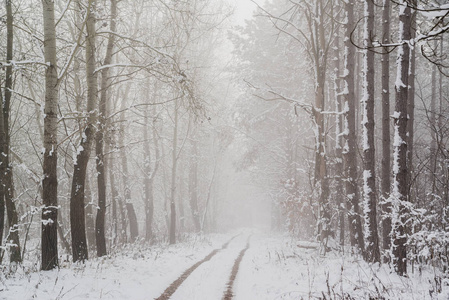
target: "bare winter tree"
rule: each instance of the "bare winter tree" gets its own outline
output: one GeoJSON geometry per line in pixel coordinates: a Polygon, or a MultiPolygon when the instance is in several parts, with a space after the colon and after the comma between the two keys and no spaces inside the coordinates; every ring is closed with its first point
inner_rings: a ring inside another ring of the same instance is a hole
{"type": "Polygon", "coordinates": [[[74,164],[70,203],[70,218],[71,224],[72,246],[73,261],[83,261],[88,259],[88,252],[85,225],[84,200],[85,196],[85,184],[87,169],[92,142],[95,133],[95,129],[97,98],[98,87],[97,86],[97,72],[95,72],[96,64],[96,28],[95,30],[96,19],[95,14],[96,0],[89,0],[86,13],[86,31],[87,35],[86,40],[86,62],[87,100],[86,123],[80,144],[77,149],[76,160],[74,164]]]}
{"type": "Polygon", "coordinates": [[[362,138],[364,163],[363,182],[363,191],[364,199],[366,254],[368,261],[375,262],[380,262],[380,257],[377,224],[377,197],[376,176],[375,167],[376,163],[375,159],[374,126],[374,96],[374,79],[375,75],[374,60],[374,52],[369,50],[372,45],[372,38],[374,35],[374,4],[372,0],[364,0],[365,19],[364,28],[364,42],[363,79],[362,118],[363,134],[362,138]]]}
{"type": "MultiPolygon", "coordinates": [[[[381,57],[382,63],[382,116],[382,158],[381,181],[382,210],[383,214],[381,222],[382,226],[382,232],[383,250],[386,251],[390,250],[391,239],[390,235],[391,231],[391,219],[390,215],[391,211],[391,206],[388,200],[390,195],[391,185],[391,162],[390,113],[390,62],[389,49],[384,48],[384,52],[381,57]]],[[[390,1],[384,1],[382,19],[382,42],[387,45],[390,41],[390,20],[391,16],[390,1]]],[[[384,257],[388,262],[388,256],[384,257]]]]}
{"type": "Polygon", "coordinates": [[[356,53],[355,48],[351,41],[351,35],[354,29],[355,24],[354,15],[354,4],[351,0],[345,3],[345,16],[346,22],[344,25],[345,34],[344,45],[344,66],[344,123],[345,143],[343,153],[345,163],[346,177],[346,191],[349,229],[351,246],[357,246],[362,252],[364,249],[364,241],[362,227],[362,223],[359,202],[360,198],[357,183],[357,155],[356,126],[355,85],[355,62],[354,58],[356,53]]]}
{"type": "MultiPolygon", "coordinates": [[[[409,63],[410,63],[410,48],[409,43],[403,42],[398,50],[397,64],[396,93],[396,99],[395,110],[393,115],[394,121],[394,137],[393,146],[394,150],[393,163],[393,189],[392,193],[393,205],[393,217],[392,221],[393,227],[392,236],[393,260],[397,273],[401,275],[405,275],[407,271],[407,259],[406,244],[407,240],[406,233],[406,203],[408,200],[408,185],[407,180],[408,176],[407,159],[407,119],[409,63]]],[[[402,0],[399,7],[399,41],[409,41],[411,36],[410,32],[411,22],[411,10],[406,1],[402,0]]]]}
{"type": "MultiPolygon", "coordinates": [[[[106,203],[106,161],[104,158],[104,141],[106,125],[106,117],[108,101],[108,88],[110,84],[109,72],[109,68],[107,67],[102,69],[101,76],[101,94],[99,104],[98,126],[96,136],[96,164],[97,174],[98,196],[98,206],[96,218],[96,227],[95,225],[96,238],[97,254],[99,257],[107,254],[106,248],[105,225],[106,203]]],[[[112,60],[116,28],[117,6],[117,0],[110,0],[110,32],[108,39],[104,63],[105,66],[111,65],[112,60]]]]}
{"type": "Polygon", "coordinates": [[[58,78],[56,54],[56,35],[55,24],[54,1],[43,0],[44,38],[44,45],[45,59],[49,65],[46,71],[45,107],[44,130],[44,150],[45,148],[43,170],[44,178],[42,183],[44,208],[42,210],[42,263],[41,268],[44,270],[49,270],[58,266],[57,218],[58,214],[57,189],[58,184],[57,173],[57,134],[58,112],[58,78]]]}
{"type": "Polygon", "coordinates": [[[2,114],[0,121],[2,123],[0,127],[0,145],[1,157],[0,159],[1,165],[0,169],[1,173],[1,180],[2,190],[0,204],[2,206],[0,214],[1,228],[3,232],[4,216],[4,205],[6,205],[6,209],[9,228],[6,238],[7,241],[11,241],[8,249],[10,252],[10,261],[13,263],[19,263],[22,261],[19,234],[18,214],[14,200],[14,193],[13,176],[10,146],[11,139],[10,124],[11,98],[13,89],[13,68],[12,64],[13,56],[13,23],[12,0],[5,1],[6,7],[7,40],[6,51],[6,61],[8,64],[6,67],[6,77],[4,91],[4,99],[0,99],[2,101],[0,114],[2,114]]]}

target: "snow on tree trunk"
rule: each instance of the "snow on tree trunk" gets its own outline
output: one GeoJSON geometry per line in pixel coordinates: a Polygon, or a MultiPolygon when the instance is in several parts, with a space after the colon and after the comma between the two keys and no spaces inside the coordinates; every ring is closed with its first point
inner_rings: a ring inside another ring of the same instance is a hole
{"type": "Polygon", "coordinates": [[[362,142],[364,163],[363,182],[364,211],[365,223],[365,236],[366,256],[369,262],[379,262],[380,258],[378,238],[377,221],[377,205],[375,165],[374,130],[374,75],[375,71],[374,64],[374,52],[369,49],[372,47],[371,39],[374,35],[374,3],[370,0],[364,0],[365,10],[364,36],[363,81],[362,115],[362,142]]]}
{"type": "Polygon", "coordinates": [[[395,85],[396,93],[396,98],[395,111],[393,115],[394,120],[393,163],[392,219],[392,249],[393,261],[396,272],[400,275],[405,275],[407,271],[407,257],[406,244],[407,240],[406,233],[406,203],[408,200],[408,186],[407,179],[408,175],[407,160],[407,108],[410,49],[408,41],[410,40],[411,11],[406,2],[402,0],[399,7],[399,39],[403,44],[398,48],[397,65],[397,72],[395,85]]]}
{"type": "Polygon", "coordinates": [[[49,0],[43,0],[44,40],[44,50],[45,60],[48,65],[45,76],[44,141],[44,155],[42,188],[43,192],[42,225],[41,245],[42,249],[42,262],[41,266],[42,270],[50,270],[58,266],[57,215],[58,217],[57,187],[58,183],[57,176],[57,126],[58,120],[57,116],[58,110],[58,81],[56,51],[56,36],[55,25],[54,2],[49,0]]]}
{"type": "Polygon", "coordinates": [[[85,184],[88,164],[91,147],[94,136],[96,117],[97,96],[98,88],[97,84],[96,59],[95,55],[96,51],[95,22],[96,24],[95,9],[96,0],[89,0],[87,9],[86,30],[87,28],[86,49],[86,69],[87,91],[87,126],[83,132],[81,142],[77,149],[76,157],[72,182],[70,204],[70,218],[71,224],[72,246],[73,262],[88,260],[88,253],[86,237],[84,204],[85,184]]]}
{"type": "Polygon", "coordinates": [[[347,200],[348,221],[350,233],[350,242],[353,247],[357,246],[360,250],[364,250],[364,243],[361,218],[359,204],[359,193],[357,185],[357,173],[356,130],[356,125],[355,88],[354,84],[355,78],[355,62],[354,58],[356,55],[355,48],[351,41],[350,36],[355,26],[354,17],[354,7],[355,3],[352,0],[345,3],[346,24],[345,22],[344,57],[344,85],[343,89],[344,103],[344,122],[343,120],[345,142],[343,152],[346,174],[346,184],[345,184],[347,200]]]}
{"type": "MultiPolygon", "coordinates": [[[[384,251],[388,251],[390,248],[391,242],[390,232],[391,234],[391,219],[390,215],[391,211],[391,206],[389,201],[391,184],[391,156],[390,151],[391,147],[390,142],[390,84],[390,64],[389,49],[384,48],[384,52],[381,57],[382,61],[382,167],[381,171],[382,173],[381,180],[382,206],[383,217],[381,222],[383,247],[384,251]]],[[[390,0],[385,0],[383,8],[382,27],[382,41],[384,44],[388,44],[390,40],[390,0]]],[[[386,255],[384,260],[388,261],[389,259],[386,255]]]]}
{"type": "MultiPolygon", "coordinates": [[[[410,45],[410,57],[408,85],[407,108],[408,119],[407,124],[407,133],[408,137],[407,144],[407,154],[408,176],[409,176],[407,180],[410,185],[409,189],[410,197],[409,201],[413,202],[414,194],[411,186],[414,170],[413,166],[414,144],[414,130],[415,108],[415,82],[416,60],[416,49],[414,45],[410,45]]],[[[410,12],[411,14],[410,39],[414,39],[416,36],[416,10],[410,12]]],[[[411,0],[412,5],[416,6],[416,0],[411,0]]]]}

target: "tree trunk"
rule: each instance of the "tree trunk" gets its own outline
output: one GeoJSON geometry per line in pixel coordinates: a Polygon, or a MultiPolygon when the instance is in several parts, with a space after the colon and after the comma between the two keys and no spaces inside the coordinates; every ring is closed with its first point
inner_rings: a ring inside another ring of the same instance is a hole
{"type": "MultiPolygon", "coordinates": [[[[431,138],[430,149],[430,178],[432,187],[431,188],[431,200],[432,202],[435,196],[436,188],[437,174],[436,176],[437,168],[437,135],[438,129],[436,119],[436,87],[437,83],[436,80],[437,70],[437,66],[433,64],[432,68],[431,81],[431,92],[430,115],[430,134],[431,138]]],[[[434,44],[436,48],[437,41],[435,40],[434,44]]]]}
{"type": "Polygon", "coordinates": [[[191,140],[192,146],[192,153],[190,158],[189,181],[190,206],[192,214],[193,221],[196,232],[200,232],[201,228],[200,223],[200,218],[198,206],[198,147],[198,142],[194,135],[191,140]]]}
{"type": "Polygon", "coordinates": [[[406,209],[404,202],[408,201],[408,185],[407,181],[408,177],[407,158],[407,114],[408,80],[410,53],[409,44],[406,42],[410,40],[411,12],[405,1],[400,1],[399,14],[400,29],[399,36],[399,41],[406,41],[398,49],[397,65],[396,94],[396,100],[394,116],[394,140],[393,185],[393,195],[395,203],[393,206],[393,241],[392,245],[393,251],[393,261],[396,272],[400,275],[405,275],[407,272],[407,259],[406,244],[407,240],[405,224],[406,220],[406,209]]]}
{"type": "MultiPolygon", "coordinates": [[[[343,207],[344,203],[344,195],[343,180],[344,176],[343,155],[343,150],[342,146],[343,142],[342,134],[343,134],[342,118],[340,114],[335,115],[335,148],[336,164],[335,162],[336,170],[336,194],[335,194],[338,213],[339,225],[339,241],[341,246],[344,246],[345,242],[345,212],[343,207]]],[[[336,36],[334,43],[334,68],[335,72],[334,77],[334,96],[336,111],[341,113],[343,110],[343,105],[342,100],[339,74],[341,71],[341,66],[340,61],[338,58],[340,50],[340,36],[336,36]]]]}
{"type": "Polygon", "coordinates": [[[144,149],[144,181],[145,213],[145,241],[152,241],[153,232],[152,228],[153,222],[154,207],[153,198],[153,183],[151,179],[151,157],[150,146],[149,133],[148,110],[146,107],[145,111],[144,122],[144,141],[143,145],[144,149]]]}
{"type": "Polygon", "coordinates": [[[125,130],[124,124],[125,122],[125,114],[123,110],[121,117],[120,134],[121,132],[121,143],[120,148],[122,149],[121,154],[122,166],[123,170],[122,174],[124,189],[124,198],[130,229],[130,234],[131,242],[135,242],[138,237],[138,226],[136,213],[133,204],[131,200],[131,191],[129,183],[129,179],[128,164],[126,153],[126,149],[124,144],[125,130]]]}
{"type": "MultiPolygon", "coordinates": [[[[144,146],[144,170],[145,174],[144,178],[145,196],[145,201],[146,231],[145,240],[150,242],[153,238],[153,231],[152,227],[153,225],[154,203],[153,204],[154,199],[153,192],[154,178],[159,166],[160,160],[159,148],[158,143],[156,123],[153,120],[153,139],[155,147],[155,160],[153,169],[152,171],[151,164],[151,154],[150,150],[149,129],[150,125],[148,115],[148,110],[145,111],[144,146]]],[[[155,115],[155,109],[153,105],[153,115],[155,115]]]]}
{"type": "Polygon", "coordinates": [[[45,77],[44,139],[44,156],[42,189],[43,193],[42,226],[41,244],[42,250],[42,270],[50,270],[58,266],[58,260],[57,219],[58,213],[57,190],[58,181],[57,178],[57,126],[58,120],[57,116],[58,108],[58,81],[56,51],[56,38],[54,8],[54,1],[48,0],[43,0],[44,42],[44,50],[45,60],[49,65],[46,70],[45,77]]]}
{"type": "MultiPolygon", "coordinates": [[[[96,165],[97,175],[98,197],[98,206],[95,225],[97,253],[97,257],[101,257],[107,254],[106,248],[105,225],[106,203],[106,161],[104,158],[104,140],[106,125],[106,119],[109,79],[109,73],[110,69],[107,67],[101,71],[101,94],[99,104],[99,111],[98,128],[96,136],[96,165]]],[[[109,34],[107,47],[105,56],[104,65],[110,65],[112,61],[114,42],[114,34],[109,34]]],[[[110,32],[116,32],[116,25],[117,5],[116,0],[111,0],[110,32]]]]}
{"type": "MultiPolygon", "coordinates": [[[[390,127],[390,64],[389,49],[384,48],[384,52],[382,55],[382,164],[381,189],[383,205],[382,206],[382,210],[384,215],[382,221],[382,231],[383,249],[386,253],[390,248],[391,234],[391,217],[389,216],[391,212],[391,205],[389,201],[391,182],[391,176],[390,127]]],[[[387,45],[390,41],[390,1],[384,1],[382,24],[382,42],[387,45]]],[[[389,262],[389,257],[385,256],[385,261],[389,262]]]]}
{"type": "Polygon", "coordinates": [[[85,225],[84,202],[85,182],[91,146],[94,135],[96,116],[95,110],[97,103],[97,94],[98,90],[97,83],[97,73],[95,72],[96,62],[95,53],[96,49],[95,26],[96,21],[94,12],[95,8],[96,0],[89,0],[88,3],[86,27],[87,28],[86,49],[86,69],[88,102],[87,105],[87,114],[88,112],[87,124],[81,139],[80,145],[77,150],[76,160],[74,164],[74,172],[72,182],[70,204],[70,218],[71,224],[72,246],[73,262],[88,260],[88,251],[87,246],[85,225]]]}
{"type": "Polygon", "coordinates": [[[177,156],[177,150],[178,128],[178,109],[179,109],[177,100],[175,100],[174,105],[174,124],[173,139],[172,162],[172,172],[171,183],[170,206],[170,221],[169,240],[170,244],[176,243],[176,207],[175,203],[176,187],[176,181],[177,161],[178,157],[177,156]]]}
{"type": "Polygon", "coordinates": [[[113,241],[114,245],[117,244],[117,239],[119,239],[119,242],[122,243],[126,242],[127,238],[125,218],[125,214],[123,210],[123,207],[116,184],[115,174],[113,170],[114,162],[114,157],[112,153],[108,160],[108,164],[112,167],[108,168],[112,199],[112,219],[113,237],[113,241]],[[120,214],[120,219],[118,218],[117,209],[120,214]]]}
{"type": "MultiPolygon", "coordinates": [[[[409,201],[414,202],[413,198],[412,181],[414,171],[413,164],[414,130],[415,102],[415,82],[416,60],[416,45],[410,48],[410,59],[408,83],[407,108],[408,119],[407,124],[407,133],[408,137],[407,144],[407,155],[408,177],[407,181],[409,190],[408,192],[409,196],[409,201]]],[[[416,38],[416,9],[411,14],[410,39],[416,38]]],[[[413,6],[417,6],[416,0],[411,0],[413,6]]]]}
{"type": "Polygon", "coordinates": [[[85,188],[85,200],[87,203],[85,206],[86,233],[87,242],[89,247],[89,248],[93,250],[96,244],[95,227],[95,221],[94,207],[96,211],[97,204],[96,206],[94,202],[93,203],[92,191],[90,185],[89,177],[86,181],[85,188]]]}
{"type": "Polygon", "coordinates": [[[373,0],[365,0],[365,5],[364,52],[364,62],[363,99],[362,97],[363,115],[362,123],[363,129],[363,136],[362,140],[363,144],[364,170],[363,176],[364,192],[365,237],[366,255],[369,262],[379,262],[380,258],[377,223],[377,205],[375,163],[374,130],[374,100],[374,77],[375,73],[374,62],[374,52],[369,49],[372,45],[371,40],[374,35],[374,5],[373,0]]]}
{"type": "Polygon", "coordinates": [[[326,47],[325,42],[324,18],[323,14],[325,14],[322,1],[318,1],[315,5],[315,13],[312,37],[313,36],[314,49],[315,79],[315,104],[314,117],[317,129],[316,129],[315,164],[315,183],[319,183],[320,189],[320,211],[318,224],[319,238],[321,242],[325,243],[331,234],[330,218],[329,195],[329,181],[327,171],[327,162],[325,150],[325,146],[326,140],[324,116],[322,112],[325,108],[325,97],[324,93],[327,65],[327,56],[325,51],[326,47]]]}
{"type": "Polygon", "coordinates": [[[351,42],[350,36],[355,26],[354,17],[354,7],[355,3],[349,0],[345,5],[346,17],[347,21],[345,25],[345,69],[344,74],[346,93],[344,96],[345,106],[344,122],[345,126],[346,140],[343,153],[346,173],[346,189],[347,199],[348,221],[349,225],[351,246],[357,246],[362,252],[364,249],[364,242],[359,204],[359,192],[357,186],[357,170],[356,125],[355,88],[354,84],[355,78],[355,62],[356,52],[354,46],[351,42]]]}

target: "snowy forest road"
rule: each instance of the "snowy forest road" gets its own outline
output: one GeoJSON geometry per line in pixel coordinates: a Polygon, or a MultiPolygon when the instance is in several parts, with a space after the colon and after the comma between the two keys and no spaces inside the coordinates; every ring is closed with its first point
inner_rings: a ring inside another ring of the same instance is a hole
{"type": "Polygon", "coordinates": [[[237,274],[240,263],[246,251],[249,247],[249,240],[251,236],[246,234],[240,234],[233,237],[220,248],[214,250],[202,260],[196,263],[188,269],[166,289],[162,295],[155,300],[180,299],[223,299],[228,300],[233,298],[232,287],[237,274]]]}

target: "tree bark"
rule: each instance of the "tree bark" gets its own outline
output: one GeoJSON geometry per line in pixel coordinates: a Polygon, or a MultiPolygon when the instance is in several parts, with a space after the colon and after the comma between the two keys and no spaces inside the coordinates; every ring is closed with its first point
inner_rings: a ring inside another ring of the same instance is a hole
{"type": "Polygon", "coordinates": [[[374,35],[374,5],[373,0],[365,0],[364,48],[364,62],[363,96],[362,100],[363,112],[362,127],[363,125],[363,135],[362,139],[363,147],[364,169],[363,177],[365,228],[365,235],[366,257],[369,262],[379,262],[380,258],[377,223],[377,203],[375,161],[374,130],[375,125],[374,116],[374,77],[375,73],[374,62],[374,52],[369,49],[372,47],[371,39],[374,35]]]}
{"type": "Polygon", "coordinates": [[[136,213],[133,204],[131,200],[131,191],[129,181],[128,163],[125,148],[126,150],[124,143],[125,129],[124,125],[125,121],[125,114],[123,110],[121,117],[121,123],[120,127],[121,137],[121,143],[120,148],[122,149],[121,154],[122,166],[123,170],[122,174],[124,189],[124,198],[130,229],[130,234],[131,242],[135,242],[138,237],[138,226],[136,213]]]}
{"type": "Polygon", "coordinates": [[[143,145],[144,149],[144,185],[145,209],[145,241],[151,241],[153,236],[153,229],[152,231],[154,209],[153,196],[153,184],[152,179],[150,142],[149,137],[149,132],[148,109],[146,109],[144,119],[144,141],[143,145]]]}
{"type": "Polygon", "coordinates": [[[54,1],[48,0],[43,0],[44,42],[44,50],[45,60],[48,65],[45,76],[44,141],[44,150],[43,177],[42,186],[43,190],[42,229],[41,241],[42,253],[42,262],[41,266],[42,270],[50,270],[58,266],[58,251],[57,228],[58,224],[57,219],[58,213],[57,190],[58,183],[57,176],[57,126],[58,120],[57,116],[58,110],[58,81],[56,51],[56,37],[55,24],[54,1]]]}
{"type": "Polygon", "coordinates": [[[325,150],[325,146],[326,140],[324,116],[322,112],[325,108],[325,97],[324,93],[327,65],[327,55],[325,41],[325,32],[323,23],[325,14],[322,1],[320,0],[315,5],[315,15],[313,19],[312,37],[314,45],[314,54],[315,72],[316,76],[315,81],[315,104],[314,117],[317,129],[316,128],[315,170],[315,182],[320,184],[320,217],[318,226],[319,232],[319,240],[325,243],[331,234],[329,198],[329,181],[327,171],[327,160],[325,150]]]}
{"type": "MultiPolygon", "coordinates": [[[[394,140],[393,185],[393,195],[395,203],[393,206],[393,230],[392,235],[393,241],[392,245],[393,251],[393,262],[397,273],[401,276],[407,274],[407,260],[406,243],[407,241],[405,224],[406,220],[406,208],[404,204],[408,199],[408,191],[407,142],[407,119],[408,79],[410,55],[409,43],[405,42],[398,48],[397,66],[396,93],[396,99],[394,116],[394,140]]],[[[406,5],[406,1],[402,0],[399,7],[399,41],[410,41],[411,12],[410,8],[406,5]]]]}
{"type": "MultiPolygon", "coordinates": [[[[97,175],[98,197],[98,206],[95,225],[97,256],[100,257],[107,254],[106,246],[105,227],[106,201],[106,161],[104,158],[104,139],[106,127],[106,117],[108,96],[109,76],[110,69],[107,67],[101,71],[101,94],[99,104],[99,112],[98,127],[96,135],[96,165],[97,175]]],[[[109,34],[104,63],[105,66],[110,65],[112,61],[113,50],[114,46],[114,34],[109,34]]],[[[111,10],[110,14],[110,31],[115,33],[116,29],[117,4],[116,0],[110,0],[110,6],[111,10]]]]}
{"type": "MultiPolygon", "coordinates": [[[[125,218],[125,215],[123,211],[123,207],[116,184],[115,174],[113,170],[114,162],[114,155],[111,153],[108,158],[108,163],[110,167],[109,169],[108,167],[110,186],[111,186],[112,204],[112,217],[113,243],[115,246],[118,242],[122,243],[126,242],[127,238],[125,218]],[[120,214],[120,218],[119,220],[117,210],[120,214]]],[[[115,139],[111,135],[111,143],[114,144],[113,140],[115,139]]]]}
{"type": "Polygon", "coordinates": [[[189,182],[190,206],[192,214],[193,221],[196,232],[200,232],[201,228],[200,223],[200,218],[198,206],[198,154],[199,156],[198,149],[198,142],[194,135],[191,140],[192,148],[192,154],[190,159],[189,182]]]}
{"type": "MultiPolygon", "coordinates": [[[[343,135],[342,117],[340,113],[335,116],[335,148],[336,164],[335,162],[336,170],[336,193],[335,195],[338,212],[339,240],[341,246],[344,246],[345,242],[345,220],[344,199],[344,193],[343,180],[344,176],[343,155],[343,148],[342,146],[343,142],[342,133],[343,135]]],[[[337,112],[343,112],[343,107],[342,98],[340,90],[341,86],[339,75],[341,71],[341,66],[340,61],[338,58],[340,50],[340,36],[336,36],[334,43],[334,68],[335,72],[334,79],[334,88],[335,106],[337,112]]]]}
{"type": "MultiPolygon", "coordinates": [[[[385,48],[382,57],[382,138],[382,164],[381,189],[383,205],[382,206],[382,211],[384,215],[381,222],[382,230],[383,249],[386,253],[390,248],[391,234],[391,205],[389,201],[391,182],[391,170],[390,119],[390,62],[389,49],[385,48]]],[[[384,1],[382,21],[382,42],[387,45],[390,41],[390,1],[384,1]]],[[[390,258],[385,255],[385,261],[388,262],[390,258]]]]}
{"type": "Polygon", "coordinates": [[[96,0],[88,0],[86,28],[87,32],[86,45],[86,67],[87,89],[87,96],[88,100],[87,107],[87,123],[83,133],[80,145],[77,150],[76,160],[74,164],[74,172],[72,182],[70,204],[70,218],[71,224],[72,246],[73,261],[85,261],[88,257],[88,250],[86,238],[85,222],[84,203],[85,184],[87,169],[92,141],[94,136],[96,117],[97,95],[98,89],[97,85],[96,60],[95,54],[96,50],[95,24],[96,20],[94,12],[95,8],[96,0]]]}
{"type": "MultiPolygon", "coordinates": [[[[415,82],[416,60],[416,50],[415,45],[411,45],[410,50],[410,59],[408,83],[407,108],[408,119],[407,124],[407,133],[408,137],[407,144],[407,155],[408,177],[407,181],[409,186],[409,192],[408,190],[409,197],[409,201],[414,202],[414,196],[412,188],[412,181],[414,170],[413,164],[414,138],[414,130],[415,108],[415,82]]],[[[416,9],[411,14],[410,39],[414,39],[416,36],[416,9]]],[[[416,0],[410,0],[412,5],[416,6],[417,4],[416,0]]]]}
{"type": "Polygon", "coordinates": [[[345,86],[346,92],[344,96],[345,106],[344,114],[345,138],[346,140],[343,152],[346,174],[346,185],[348,219],[350,234],[350,242],[353,247],[357,246],[359,250],[364,251],[364,242],[359,204],[359,192],[357,186],[357,156],[356,127],[355,84],[355,61],[356,53],[355,48],[351,41],[350,37],[355,25],[354,18],[354,7],[355,3],[352,1],[345,2],[346,17],[347,21],[345,25],[345,38],[344,42],[345,46],[345,86]]]}
{"type": "MultiPolygon", "coordinates": [[[[431,200],[432,202],[435,196],[436,188],[437,174],[436,176],[437,168],[437,137],[438,125],[436,121],[436,116],[437,112],[436,107],[436,97],[437,99],[436,90],[437,82],[436,78],[437,74],[437,67],[435,64],[432,67],[431,82],[431,92],[430,115],[430,134],[431,138],[430,149],[430,178],[432,187],[431,188],[431,200]]],[[[435,49],[437,46],[437,40],[435,40],[434,43],[435,49]]]]}
{"type": "Polygon", "coordinates": [[[93,202],[92,191],[88,174],[87,175],[86,174],[87,178],[85,185],[85,196],[84,198],[86,202],[85,209],[86,232],[87,244],[88,242],[89,249],[93,250],[96,244],[95,224],[95,220],[94,207],[96,211],[96,209],[97,205],[93,202]]]}
{"type": "Polygon", "coordinates": [[[179,109],[177,100],[175,100],[174,105],[174,124],[173,139],[172,162],[171,190],[170,199],[170,222],[169,239],[169,243],[172,244],[176,243],[176,207],[175,203],[176,187],[176,181],[177,161],[178,157],[177,156],[177,150],[178,128],[178,109],[179,109]]]}

